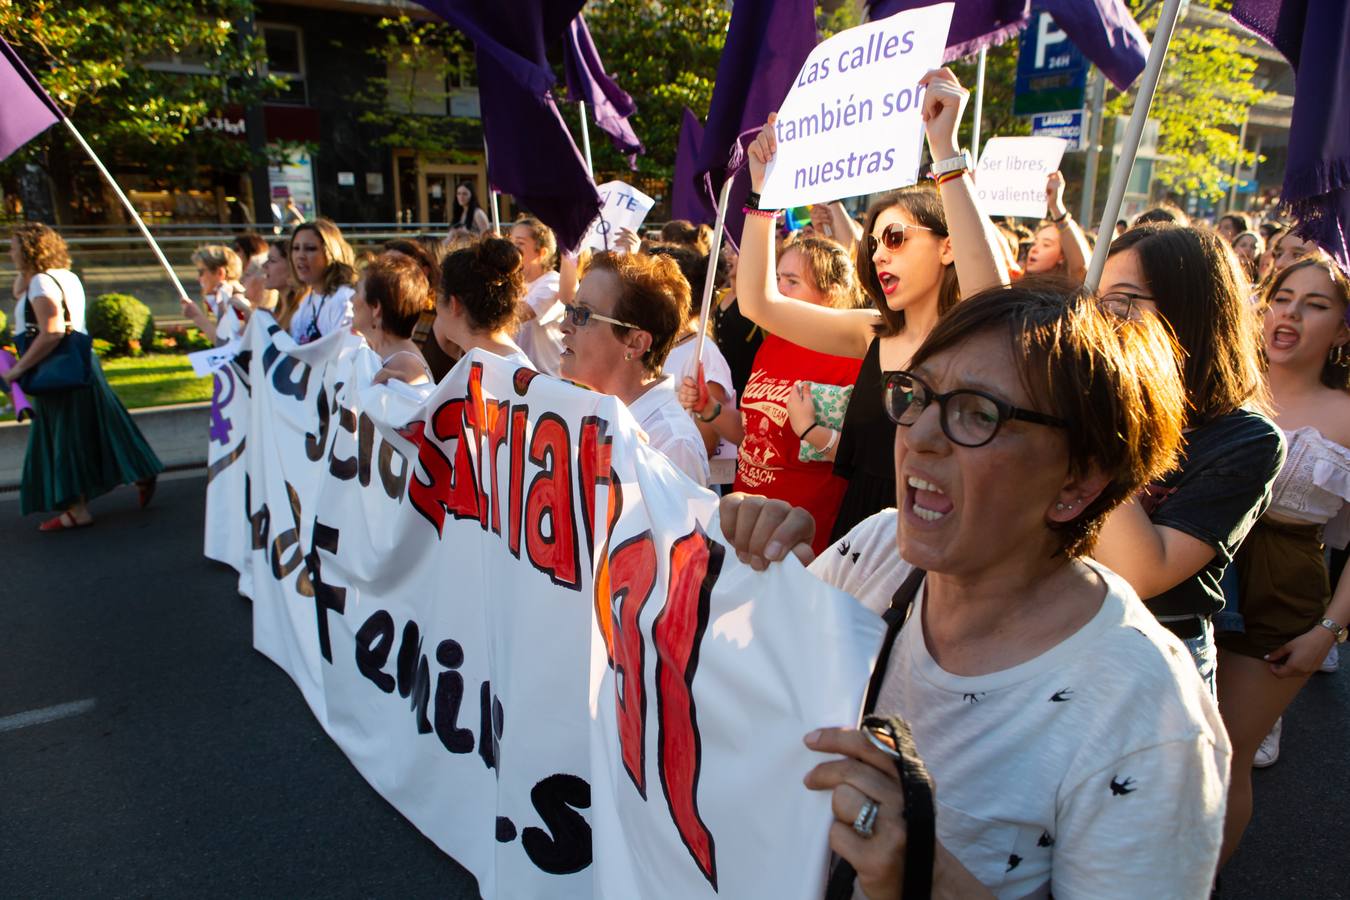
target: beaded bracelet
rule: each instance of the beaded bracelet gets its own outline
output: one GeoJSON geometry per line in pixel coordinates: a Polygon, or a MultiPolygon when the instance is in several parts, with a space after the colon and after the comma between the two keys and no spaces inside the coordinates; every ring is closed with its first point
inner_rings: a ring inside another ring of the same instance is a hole
{"type": "Polygon", "coordinates": [[[778,215],[778,211],[774,210],[764,210],[747,205],[742,208],[743,214],[758,217],[772,219],[776,219],[778,215]]]}

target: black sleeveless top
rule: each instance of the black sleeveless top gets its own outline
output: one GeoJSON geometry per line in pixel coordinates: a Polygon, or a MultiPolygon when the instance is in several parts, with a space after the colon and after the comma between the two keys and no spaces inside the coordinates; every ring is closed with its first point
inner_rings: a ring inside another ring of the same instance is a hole
{"type": "Polygon", "coordinates": [[[735,300],[724,310],[715,302],[712,313],[714,324],[714,333],[717,345],[729,365],[733,384],[738,396],[743,394],[753,368],[754,359],[765,335],[764,330],[742,314],[735,300]]]}
{"type": "Polygon", "coordinates": [[[894,460],[895,425],[884,410],[882,395],[884,377],[880,362],[880,338],[873,338],[866,352],[845,415],[835,459],[834,472],[849,481],[830,540],[836,541],[863,520],[880,511],[895,506],[897,501],[894,460]]]}

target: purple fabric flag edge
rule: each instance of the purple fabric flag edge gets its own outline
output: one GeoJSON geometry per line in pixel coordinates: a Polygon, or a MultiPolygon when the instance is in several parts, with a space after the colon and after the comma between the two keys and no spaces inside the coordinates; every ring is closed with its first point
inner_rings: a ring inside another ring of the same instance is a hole
{"type": "Polygon", "coordinates": [[[43,131],[60,121],[62,113],[8,42],[0,37],[0,95],[6,98],[0,109],[0,160],[7,158],[43,131]]]}
{"type": "Polygon", "coordinates": [[[609,135],[616,150],[627,156],[631,168],[636,169],[636,156],[645,150],[628,120],[636,111],[636,105],[629,94],[622,89],[606,71],[583,16],[578,15],[569,25],[564,38],[564,69],[569,97],[586,100],[590,107],[599,128],[609,135]]]}

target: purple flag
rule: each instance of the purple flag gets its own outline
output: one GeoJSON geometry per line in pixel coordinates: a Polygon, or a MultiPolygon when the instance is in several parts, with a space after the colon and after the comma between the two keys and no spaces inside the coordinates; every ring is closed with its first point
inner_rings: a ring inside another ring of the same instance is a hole
{"type": "Polygon", "coordinates": [[[689,108],[684,107],[674,169],[671,205],[673,219],[686,219],[696,224],[713,224],[715,214],[705,192],[697,181],[694,174],[704,127],[689,108]]]}
{"type": "MultiPolygon", "coordinates": [[[[948,62],[1000,43],[1016,35],[1027,23],[1030,13],[1030,0],[954,0],[953,16],[944,60],[948,62]]],[[[867,0],[869,20],[876,21],[899,12],[932,5],[936,0],[867,0]]]]}
{"type": "Polygon", "coordinates": [[[1125,91],[1144,70],[1150,47],[1148,40],[1122,0],[1041,0],[1040,5],[1050,13],[1055,22],[1079,50],[1121,91],[1125,91]]]}
{"type": "Polygon", "coordinates": [[[0,106],[0,160],[7,158],[29,141],[61,119],[60,111],[8,42],[0,36],[0,97],[4,98],[0,106]]]}
{"type": "Polygon", "coordinates": [[[1350,5],[1343,0],[1234,0],[1231,13],[1235,20],[1264,38],[1284,55],[1295,70],[1295,97],[1281,200],[1300,222],[1295,232],[1325,249],[1343,270],[1350,274],[1350,101],[1350,5]]]}
{"type": "Polygon", "coordinates": [[[582,16],[578,15],[569,25],[564,38],[564,68],[569,98],[585,101],[589,106],[599,128],[610,136],[615,149],[627,156],[631,167],[636,169],[636,155],[644,151],[628,119],[636,112],[636,106],[631,97],[607,74],[582,16]]]}
{"type": "MultiPolygon", "coordinates": [[[[721,58],[694,175],[713,205],[728,171],[735,171],[743,158],[743,147],[772,112],[779,108],[816,41],[815,6],[813,0],[738,0],[733,5],[726,43],[721,58]],[[752,131],[742,142],[743,133],[752,131]]],[[[738,178],[731,192],[725,228],[735,243],[739,238],[744,220],[742,209],[750,187],[747,173],[738,178]]]]}
{"type": "Polygon", "coordinates": [[[560,37],[582,7],[585,0],[513,0],[509,2],[482,0],[417,0],[423,6],[464,32],[475,43],[483,127],[489,151],[488,178],[494,188],[508,193],[555,231],[560,246],[575,250],[601,209],[600,198],[550,93],[555,81],[545,48],[560,37]]]}

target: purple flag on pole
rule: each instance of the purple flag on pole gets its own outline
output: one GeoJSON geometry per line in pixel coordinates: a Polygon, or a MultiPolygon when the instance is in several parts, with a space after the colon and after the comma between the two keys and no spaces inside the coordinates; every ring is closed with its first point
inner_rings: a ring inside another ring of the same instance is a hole
{"type": "Polygon", "coordinates": [[[712,224],[715,214],[701,185],[695,178],[695,170],[700,145],[703,135],[703,126],[689,108],[684,107],[674,169],[671,205],[673,218],[688,220],[696,224],[712,224]]]}
{"type": "Polygon", "coordinates": [[[1296,233],[1324,248],[1344,271],[1350,274],[1350,117],[1350,5],[1343,0],[1234,0],[1231,13],[1235,20],[1264,38],[1286,57],[1296,72],[1295,97],[1281,200],[1299,221],[1296,233]]]}
{"type": "Polygon", "coordinates": [[[1122,0],[1041,0],[1041,4],[1051,15],[1055,22],[1079,50],[1121,91],[1125,91],[1144,70],[1150,48],[1148,40],[1122,0]]]}
{"type": "MultiPolygon", "coordinates": [[[[728,171],[735,171],[743,158],[743,146],[779,107],[816,42],[815,7],[813,0],[738,0],[733,5],[726,43],[721,58],[694,175],[703,182],[703,191],[713,206],[728,171]],[[742,142],[743,133],[752,131],[742,142]]],[[[744,219],[742,210],[749,187],[748,174],[739,177],[731,192],[725,226],[726,234],[738,242],[744,219]]]]}
{"type": "Polygon", "coordinates": [[[636,169],[636,156],[644,150],[628,120],[637,110],[632,98],[606,72],[583,17],[579,14],[568,26],[564,39],[564,68],[569,98],[585,101],[589,106],[598,127],[610,136],[615,149],[627,156],[631,167],[636,169]]]}
{"type": "Polygon", "coordinates": [[[576,249],[601,207],[600,199],[579,152],[563,122],[550,92],[555,82],[545,49],[551,41],[558,39],[583,6],[584,0],[513,0],[509,3],[484,0],[417,0],[423,6],[464,32],[475,43],[483,127],[489,151],[488,178],[494,188],[510,194],[556,232],[560,247],[576,249]]]}
{"type": "MultiPolygon", "coordinates": [[[[953,16],[944,61],[949,62],[972,54],[1013,37],[1026,25],[1030,14],[1030,0],[954,0],[953,16]]],[[[935,0],[867,0],[869,20],[876,21],[899,12],[932,5],[935,0]]]]}
{"type": "Polygon", "coordinates": [[[8,42],[0,36],[0,97],[4,98],[0,106],[0,160],[7,158],[29,141],[61,119],[60,111],[8,42]]]}

